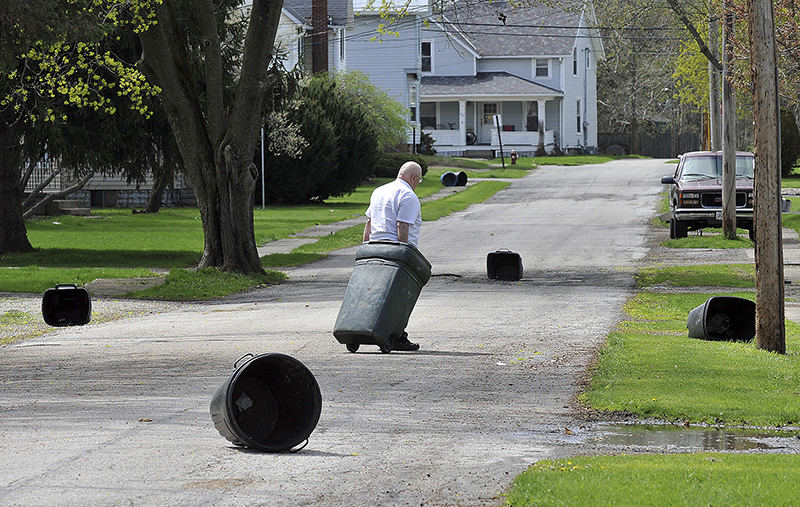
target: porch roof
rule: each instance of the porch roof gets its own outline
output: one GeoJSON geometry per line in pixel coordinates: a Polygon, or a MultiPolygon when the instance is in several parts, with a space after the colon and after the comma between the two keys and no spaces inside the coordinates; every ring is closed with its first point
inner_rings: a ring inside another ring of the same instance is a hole
{"type": "Polygon", "coordinates": [[[560,91],[514,75],[506,72],[482,72],[472,76],[423,76],[420,81],[420,99],[446,98],[453,99],[510,98],[521,99],[539,97],[563,97],[564,94],[560,91]]]}

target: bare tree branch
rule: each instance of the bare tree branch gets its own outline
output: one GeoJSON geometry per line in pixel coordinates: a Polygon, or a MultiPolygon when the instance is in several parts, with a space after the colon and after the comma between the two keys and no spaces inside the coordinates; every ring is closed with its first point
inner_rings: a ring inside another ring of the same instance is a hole
{"type": "Polygon", "coordinates": [[[690,32],[697,43],[702,54],[706,56],[709,61],[718,71],[722,72],[722,66],[718,59],[714,57],[710,50],[695,27],[688,18],[688,17],[676,0],[667,0],[668,4],[690,32]]]}
{"type": "Polygon", "coordinates": [[[94,171],[85,176],[73,186],[61,191],[49,195],[35,206],[25,210],[23,213],[23,218],[26,219],[33,215],[35,209],[41,206],[46,206],[48,203],[60,198],[65,197],[83,188],[88,181],[94,176],[94,171]]]}

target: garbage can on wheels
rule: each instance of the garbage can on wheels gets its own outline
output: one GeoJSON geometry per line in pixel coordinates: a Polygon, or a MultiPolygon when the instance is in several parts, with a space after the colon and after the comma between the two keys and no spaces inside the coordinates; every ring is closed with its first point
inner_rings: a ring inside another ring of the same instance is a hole
{"type": "Polygon", "coordinates": [[[333,333],[339,343],[345,344],[350,352],[356,352],[361,344],[377,344],[383,353],[391,352],[392,341],[402,335],[421,291],[431,277],[431,265],[418,249],[407,243],[387,241],[372,241],[363,244],[357,249],[355,265],[338,314],[333,333]]]}

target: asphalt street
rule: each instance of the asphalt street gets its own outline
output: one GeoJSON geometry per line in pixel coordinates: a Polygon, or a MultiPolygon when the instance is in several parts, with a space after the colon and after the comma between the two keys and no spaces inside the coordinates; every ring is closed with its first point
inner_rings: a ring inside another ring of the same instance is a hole
{"type": "Polygon", "coordinates": [[[355,249],[340,250],[321,262],[289,270],[286,283],[212,303],[182,305],[160,314],[60,330],[0,349],[0,505],[482,505],[499,503],[512,478],[536,460],[582,452],[581,443],[563,436],[583,423],[573,401],[597,345],[622,317],[620,309],[633,290],[633,271],[648,256],[649,219],[655,215],[661,177],[673,169],[661,160],[621,160],[600,165],[539,168],[486,202],[423,226],[420,248],[433,265],[433,277],[423,291],[408,327],[410,338],[422,345],[420,352],[381,354],[377,347],[364,346],[352,355],[332,337],[332,329],[353,264],[355,249]],[[306,449],[294,454],[264,454],[232,446],[214,429],[209,412],[210,397],[228,378],[240,355],[282,352],[301,360],[317,377],[323,396],[322,415],[306,449]],[[502,247],[522,254],[525,276],[519,283],[486,279],[486,254],[502,247]]]}

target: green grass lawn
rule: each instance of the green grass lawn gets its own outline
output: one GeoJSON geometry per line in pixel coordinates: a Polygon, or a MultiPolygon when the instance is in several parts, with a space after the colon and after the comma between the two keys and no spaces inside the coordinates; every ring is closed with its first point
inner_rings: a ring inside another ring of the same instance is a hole
{"type": "Polygon", "coordinates": [[[506,496],[507,504],[514,506],[603,506],[607,505],[624,506],[660,505],[709,506],[795,505],[800,494],[800,455],[725,454],[721,453],[695,453],[691,454],[658,454],[577,457],[537,462],[515,480],[511,489],[506,496]]]}
{"type": "Polygon", "coordinates": [[[124,278],[155,277],[159,275],[148,269],[140,268],[45,268],[37,266],[27,266],[18,268],[0,268],[0,291],[9,292],[34,293],[41,292],[58,284],[67,284],[72,283],[81,286],[99,278],[124,278]]]}
{"type": "MultiPolygon", "coordinates": [[[[540,165],[551,165],[570,166],[600,164],[615,160],[634,158],[649,158],[636,155],[617,156],[601,155],[567,155],[563,156],[524,157],[519,158],[516,165],[520,168],[531,168],[540,165]]],[[[501,159],[497,158],[491,161],[492,164],[496,165],[501,163],[501,159]]],[[[508,168],[510,161],[506,156],[506,165],[508,168]]]]}
{"type": "Polygon", "coordinates": [[[265,274],[245,275],[225,272],[211,268],[192,271],[177,268],[170,271],[164,284],[140,291],[129,293],[126,297],[142,299],[169,300],[209,300],[261,286],[270,285],[284,280],[286,276],[282,273],[268,270],[265,274]]]}
{"type": "Polygon", "coordinates": [[[706,287],[711,286],[748,288],[754,287],[755,273],[754,265],[748,264],[741,264],[731,265],[714,264],[710,265],[674,266],[643,268],[637,276],[637,286],[641,288],[656,285],[665,285],[677,287],[706,287]]]}
{"type": "Polygon", "coordinates": [[[672,248],[697,248],[720,249],[753,248],[753,242],[749,239],[747,230],[737,229],[737,239],[731,240],[724,238],[716,229],[704,229],[705,234],[700,236],[691,231],[686,238],[674,239],[668,239],[662,242],[663,245],[672,248]]]}
{"type": "MultiPolygon", "coordinates": [[[[689,311],[703,303],[714,294],[661,294],[641,292],[626,305],[628,319],[609,335],[606,346],[602,349],[588,390],[580,396],[581,400],[594,409],[616,411],[668,420],[686,420],[719,423],[779,426],[800,423],[800,405],[797,401],[800,390],[800,325],[787,321],[786,334],[787,354],[783,355],[756,349],[754,343],[730,342],[717,342],[688,338],[686,322],[689,311]]],[[[754,292],[728,294],[753,300],[754,292]]]]}

